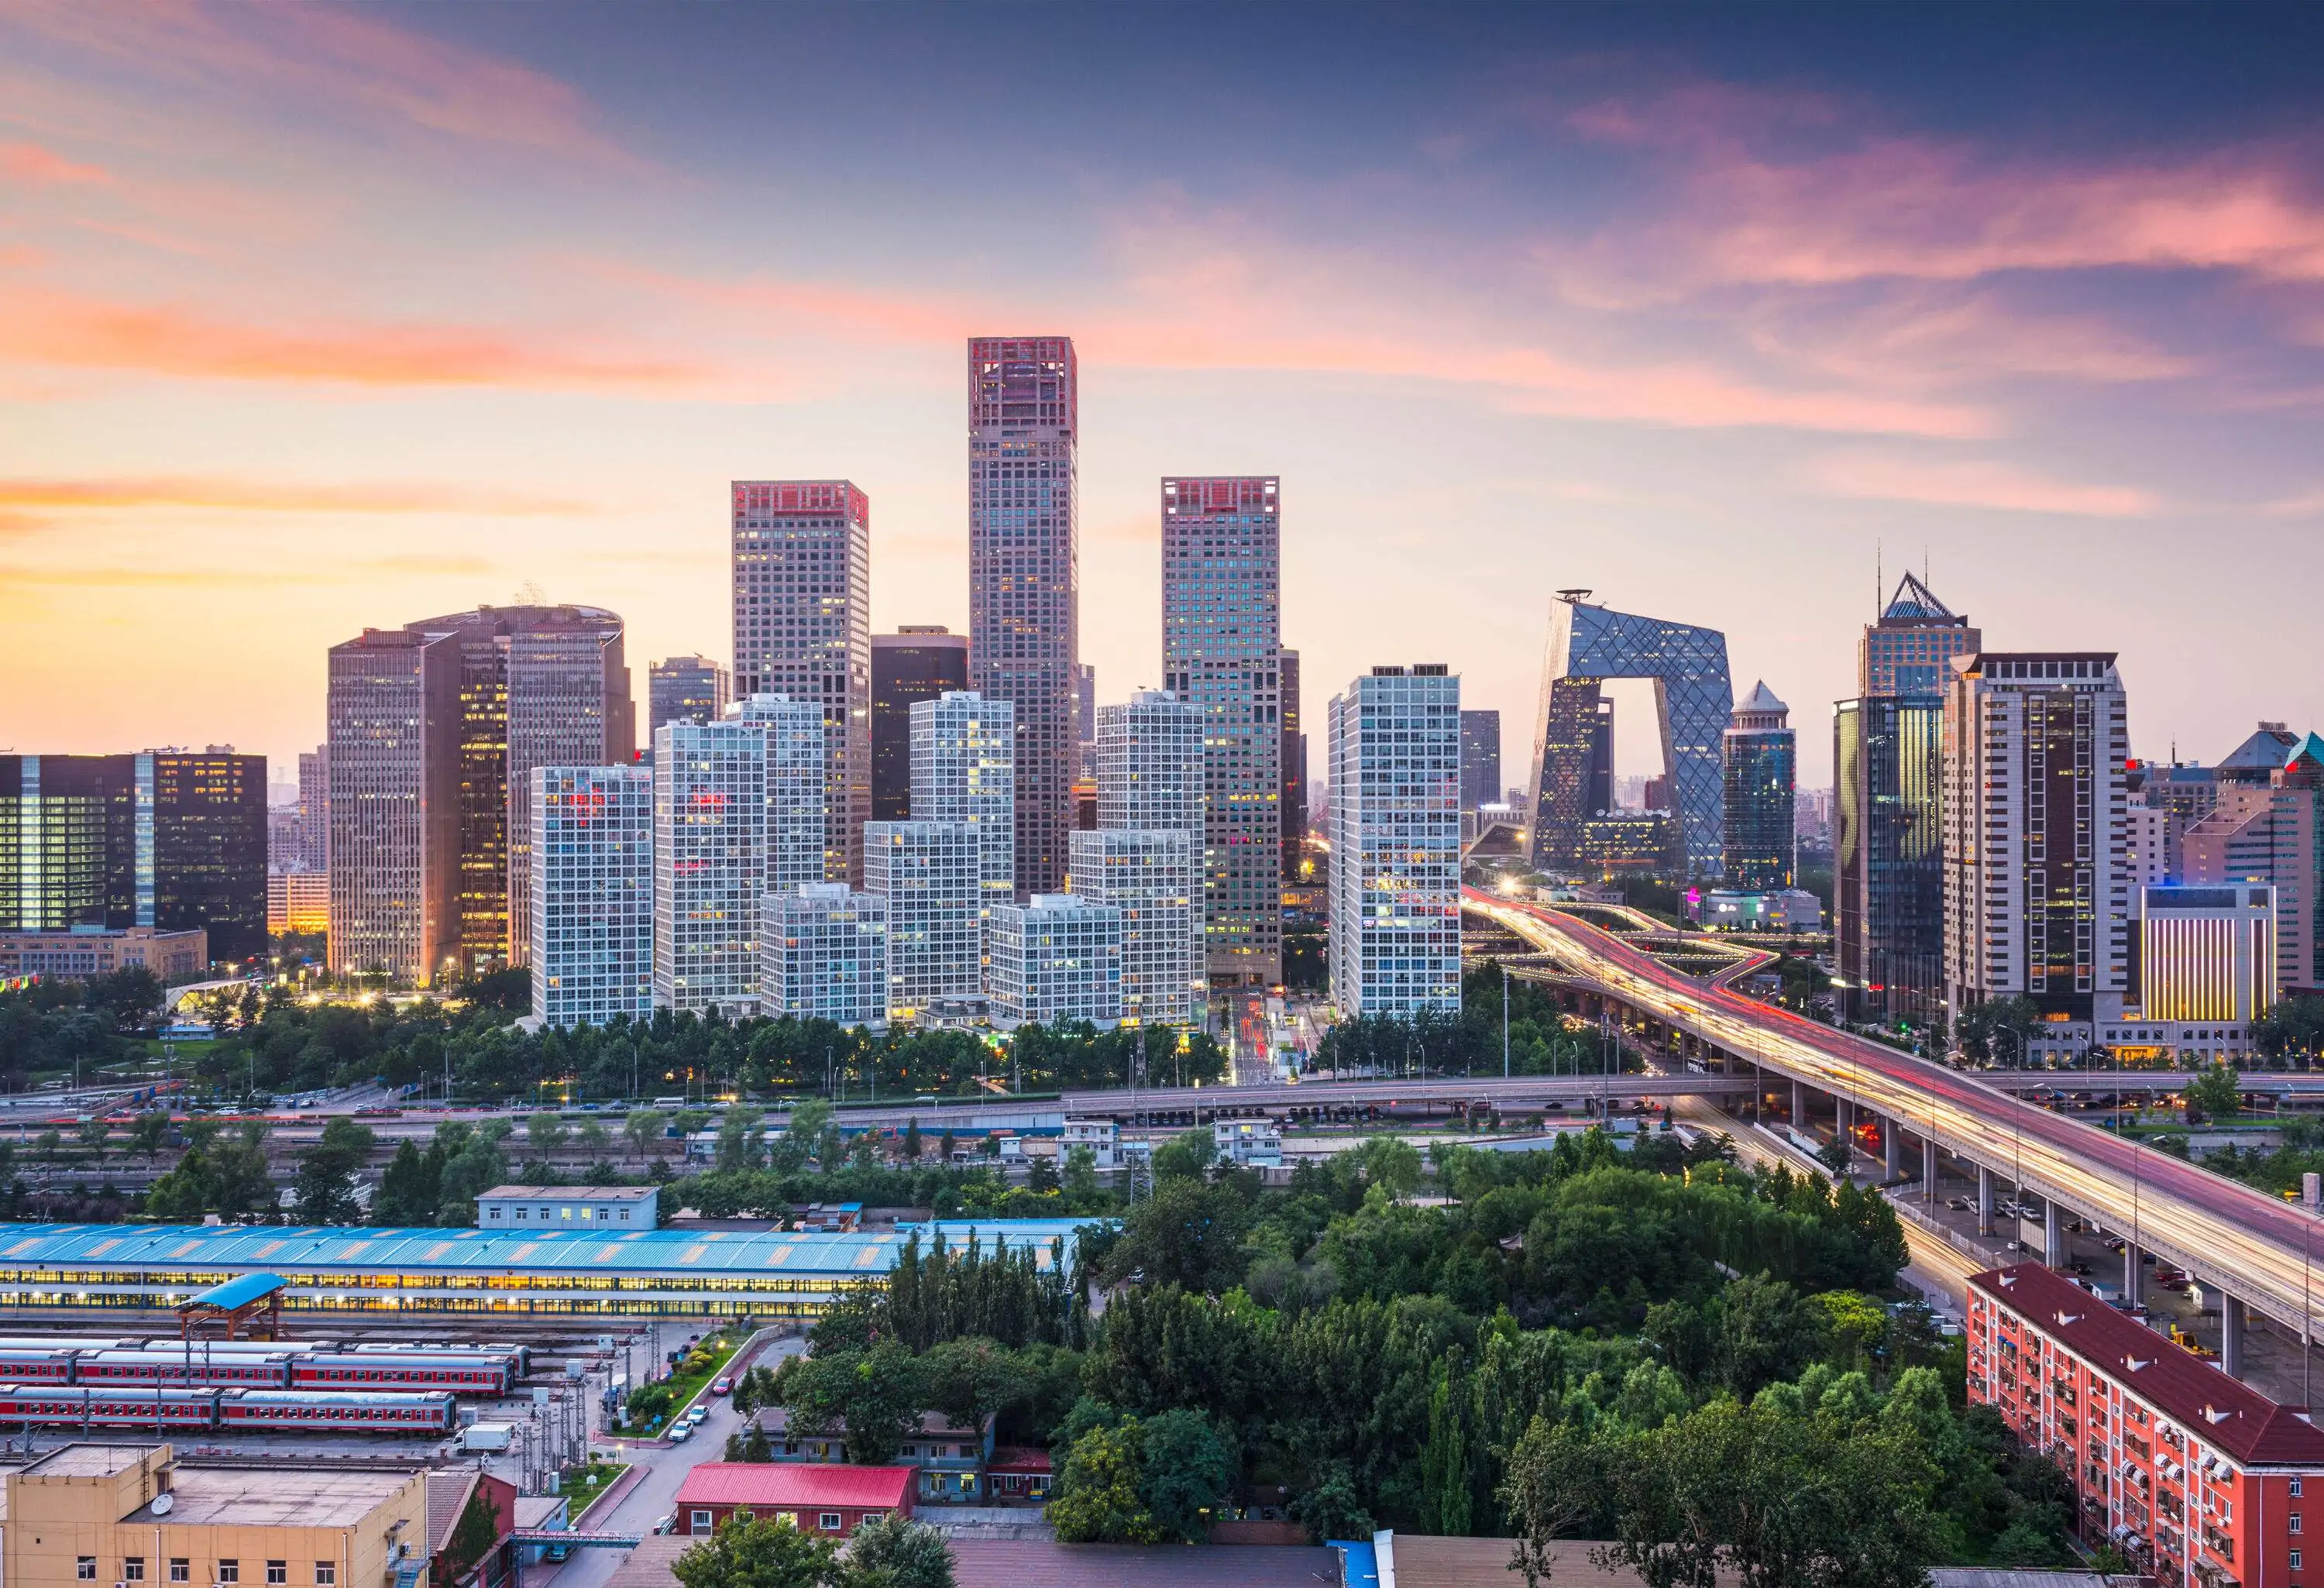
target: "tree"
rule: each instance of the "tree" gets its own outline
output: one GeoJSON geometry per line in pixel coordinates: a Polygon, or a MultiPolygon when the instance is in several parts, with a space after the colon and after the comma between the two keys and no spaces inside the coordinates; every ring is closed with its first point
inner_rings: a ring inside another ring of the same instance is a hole
{"type": "Polygon", "coordinates": [[[1853,1149],[1844,1133],[1820,1146],[1815,1155],[1818,1161],[1835,1177],[1842,1177],[1847,1174],[1853,1160],[1853,1149]]]}
{"type": "Polygon", "coordinates": [[[657,1148],[661,1140],[669,1119],[663,1113],[650,1109],[642,1109],[632,1112],[625,1118],[622,1129],[635,1156],[642,1158],[650,1149],[657,1148]]]}
{"type": "Polygon", "coordinates": [[[891,1512],[863,1523],[851,1537],[847,1548],[847,1563],[851,1574],[868,1587],[876,1582],[878,1588],[954,1588],[955,1558],[946,1541],[938,1529],[891,1512]]]}
{"type": "Polygon", "coordinates": [[[1241,1243],[1249,1215],[1241,1196],[1233,1186],[1181,1176],[1163,1177],[1158,1173],[1154,1195],[1130,1210],[1108,1264],[1117,1277],[1139,1272],[1149,1285],[1176,1284],[1191,1291],[1222,1293],[1240,1281],[1248,1259],[1241,1243]]]}
{"type": "Polygon", "coordinates": [[[1028,1188],[1038,1195],[1045,1195],[1057,1191],[1061,1185],[1056,1159],[1045,1155],[1033,1158],[1028,1166],[1028,1188]]]}
{"type": "Polygon", "coordinates": [[[1369,1538],[1377,1528],[1375,1519],[1363,1505],[1347,1463],[1335,1460],[1323,1464],[1314,1485],[1294,1500],[1289,1509],[1295,1519],[1305,1526],[1312,1540],[1319,1545],[1333,1540],[1356,1541],[1369,1538]]]}
{"type": "Polygon", "coordinates": [[[1153,1169],[1157,1180],[1185,1177],[1201,1178],[1207,1175],[1215,1156],[1215,1143],[1208,1132],[1197,1130],[1182,1132],[1156,1149],[1153,1154],[1153,1169]]]}
{"type": "Polygon", "coordinates": [[[81,1123],[77,1129],[76,1137],[80,1145],[97,1153],[100,1157],[109,1139],[109,1125],[101,1118],[94,1118],[81,1123]]]}
{"type": "Polygon", "coordinates": [[[709,1538],[688,1548],[669,1567],[683,1588],[842,1588],[847,1580],[835,1541],[803,1533],[785,1518],[761,1519],[747,1510],[737,1510],[709,1538]]]}
{"type": "Polygon", "coordinates": [[[1987,1001],[1964,1011],[1960,1017],[1956,1034],[1961,1051],[1975,1060],[2007,1066],[2023,1064],[2031,1035],[2041,1022],[2041,1011],[2029,997],[2009,996],[1987,1001]]]}
{"type": "Polygon", "coordinates": [[[911,1116],[908,1121],[901,1145],[903,1158],[908,1162],[916,1161],[921,1157],[924,1144],[917,1116],[911,1116]]]}
{"type": "Polygon", "coordinates": [[[1240,1464],[1237,1453],[1222,1436],[1213,1420],[1199,1412],[1181,1409],[1163,1413],[1144,1421],[1139,1496],[1155,1528],[1166,1537],[1192,1543],[1204,1541],[1211,1519],[1227,1504],[1240,1464]]]}
{"type": "Polygon", "coordinates": [[[440,1141],[423,1153],[410,1138],[401,1140],[383,1176],[373,1205],[374,1222],[383,1226],[424,1226],[435,1223],[443,1203],[440,1189],[445,1157],[440,1141]]]}
{"type": "Polygon", "coordinates": [[[1160,1544],[1164,1536],[1145,1507],[1140,1490],[1142,1476],[1142,1436],[1136,1418],[1114,1426],[1092,1428],[1074,1440],[1058,1476],[1055,1493],[1045,1512],[1063,1543],[1160,1544]]]}
{"type": "Polygon", "coordinates": [[[561,1116],[549,1110],[531,1113],[526,1120],[526,1131],[529,1142],[535,1154],[544,1158],[554,1153],[565,1145],[567,1136],[566,1125],[561,1116]]]}
{"type": "Polygon", "coordinates": [[[1517,1540],[1510,1568],[1523,1573],[1528,1588],[1539,1588],[1551,1575],[1553,1540],[1581,1535],[1605,1507],[1609,1448],[1572,1423],[1554,1423],[1536,1414],[1511,1454],[1498,1498],[1514,1527],[1517,1540]]]}
{"type": "Polygon", "coordinates": [[[1066,1149],[1061,1182],[1068,1198],[1078,1208],[1094,1201],[1100,1194],[1094,1149],[1087,1143],[1077,1143],[1066,1149]]]}
{"type": "Polygon", "coordinates": [[[301,1155],[295,1182],[298,1217],[310,1225],[355,1223],[361,1214],[355,1196],[357,1175],[375,1141],[372,1130],[344,1115],[329,1118],[318,1143],[301,1155]]]}
{"type": "Polygon", "coordinates": [[[583,1152],[594,1159],[602,1157],[610,1145],[611,1138],[603,1124],[596,1118],[587,1118],[583,1121],[573,1135],[574,1143],[583,1152]]]}
{"type": "Polygon", "coordinates": [[[130,1136],[130,1149],[151,1162],[164,1144],[171,1124],[171,1116],[167,1111],[158,1109],[140,1114],[132,1126],[130,1136]]]}
{"type": "Polygon", "coordinates": [[[925,1388],[911,1350],[894,1339],[881,1339],[866,1348],[823,1349],[788,1361],[776,1371],[775,1399],[789,1410],[791,1428],[811,1437],[844,1423],[846,1460],[858,1464],[877,1465],[890,1463],[901,1446],[906,1433],[925,1408],[925,1388]]]}
{"type": "Polygon", "coordinates": [[[2227,1063],[2215,1061],[2209,1068],[2200,1073],[2187,1086],[2186,1094],[2189,1103],[2207,1117],[2215,1120],[2231,1118],[2241,1110],[2240,1071],[2227,1063]]]}

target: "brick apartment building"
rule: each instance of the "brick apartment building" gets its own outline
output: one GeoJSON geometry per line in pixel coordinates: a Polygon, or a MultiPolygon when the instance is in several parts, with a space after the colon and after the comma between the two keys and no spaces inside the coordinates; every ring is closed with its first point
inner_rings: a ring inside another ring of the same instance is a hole
{"type": "Polygon", "coordinates": [[[2027,1445],[2052,1457],[2074,1482],[2085,1539],[2110,1539],[2165,1588],[2292,1588],[2324,1578],[2324,1555],[2315,1574],[2303,1573],[2304,1510],[2316,1509],[2324,1546],[2324,1437],[2305,1411],[2278,1405],[2037,1262],[1977,1274],[1969,1287],[1968,1392],[1971,1402],[1994,1406],[2027,1445]],[[2318,1482],[2317,1506],[2304,1506],[2303,1488],[2318,1482]]]}

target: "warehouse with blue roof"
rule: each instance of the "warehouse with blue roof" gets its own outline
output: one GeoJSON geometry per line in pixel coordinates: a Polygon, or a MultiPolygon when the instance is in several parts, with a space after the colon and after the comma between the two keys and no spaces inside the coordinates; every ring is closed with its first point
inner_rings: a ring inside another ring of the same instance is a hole
{"type": "Polygon", "coordinates": [[[813,1316],[856,1290],[880,1288],[915,1234],[926,1251],[938,1242],[957,1251],[974,1241],[982,1251],[1030,1250],[1040,1269],[1073,1260],[1081,1220],[957,1220],[867,1232],[647,1229],[622,1231],[325,1227],[50,1224],[0,1225],[0,1304],[42,1308],[173,1308],[209,1288],[251,1274],[280,1275],[284,1311],[479,1313],[549,1316],[813,1316]]]}

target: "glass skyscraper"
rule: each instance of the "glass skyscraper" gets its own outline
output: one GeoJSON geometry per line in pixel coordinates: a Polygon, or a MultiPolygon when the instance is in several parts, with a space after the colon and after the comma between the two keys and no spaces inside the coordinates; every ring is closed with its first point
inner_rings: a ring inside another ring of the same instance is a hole
{"type": "Polygon", "coordinates": [[[1796,741],[1788,723],[1788,707],[1761,682],[1736,709],[1722,737],[1723,871],[1729,888],[1756,892],[1793,887],[1796,874],[1795,797],[1796,741]]]}

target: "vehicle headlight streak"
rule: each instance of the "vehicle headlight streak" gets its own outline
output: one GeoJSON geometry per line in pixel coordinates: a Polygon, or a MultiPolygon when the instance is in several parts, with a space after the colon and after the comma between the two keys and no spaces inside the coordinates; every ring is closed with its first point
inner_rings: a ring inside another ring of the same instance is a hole
{"type": "Polygon", "coordinates": [[[2233,1295],[2290,1327],[2301,1328],[2308,1288],[2304,1236],[2311,1215],[2256,1190],[2009,1096],[1966,1075],[1692,980],[1573,918],[1508,902],[1480,890],[1464,890],[1465,908],[1515,932],[1557,964],[1560,970],[1727,1052],[1845,1097],[2001,1173],[2016,1164],[2020,1186],[2134,1240],[2139,1247],[2191,1272],[2223,1279],[2233,1295]]]}

